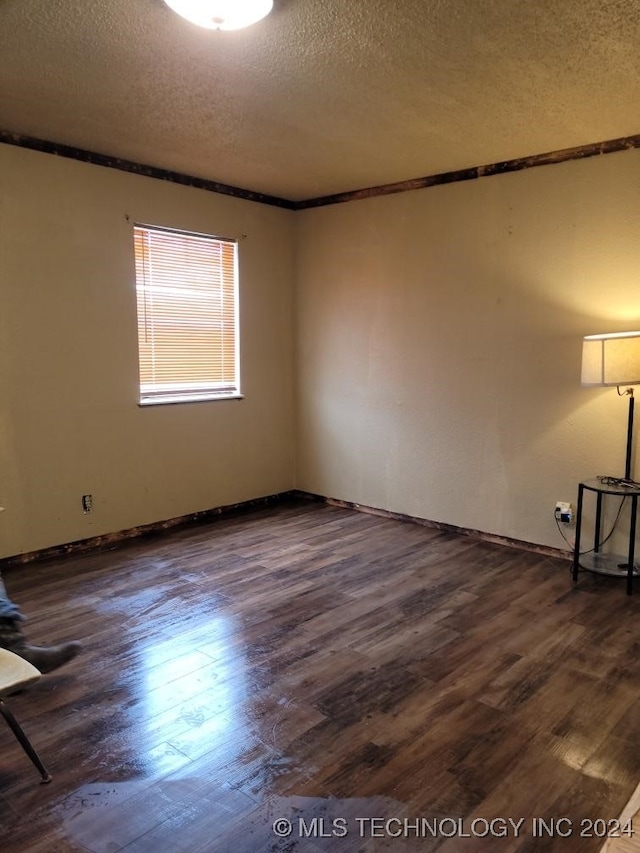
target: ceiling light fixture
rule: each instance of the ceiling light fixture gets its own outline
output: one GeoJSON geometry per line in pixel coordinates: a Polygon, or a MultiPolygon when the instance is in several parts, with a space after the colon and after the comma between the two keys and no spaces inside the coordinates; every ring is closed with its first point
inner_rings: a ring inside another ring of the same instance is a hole
{"type": "Polygon", "coordinates": [[[199,26],[210,29],[233,30],[243,28],[251,25],[263,18],[272,10],[273,0],[165,0],[168,6],[185,19],[199,26]]]}

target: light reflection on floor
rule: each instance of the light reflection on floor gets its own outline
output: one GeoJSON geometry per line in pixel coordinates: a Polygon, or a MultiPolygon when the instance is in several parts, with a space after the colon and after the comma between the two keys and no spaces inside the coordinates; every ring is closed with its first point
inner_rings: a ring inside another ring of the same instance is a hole
{"type": "Polygon", "coordinates": [[[198,825],[201,833],[203,820],[211,826],[209,851],[227,851],[237,846],[244,850],[243,842],[250,836],[254,851],[269,850],[330,850],[347,851],[360,849],[385,850],[425,850],[425,841],[410,827],[417,816],[410,815],[403,804],[385,797],[357,798],[286,797],[272,796],[257,804],[241,792],[197,777],[169,781],[146,792],[140,782],[85,785],[66,799],[60,810],[61,822],[69,842],[83,846],[92,853],[121,850],[189,851],[189,825],[198,825]],[[156,808],[149,808],[149,796],[157,797],[156,808]],[[380,826],[389,830],[381,835],[380,826]]]}
{"type": "Polygon", "coordinates": [[[193,642],[193,637],[159,640],[137,649],[138,678],[136,685],[141,700],[136,703],[135,718],[141,743],[155,743],[155,747],[144,750],[145,775],[156,778],[181,764],[180,755],[190,761],[209,753],[213,764],[223,765],[236,758],[238,752],[247,748],[246,704],[248,699],[247,674],[242,660],[233,648],[232,638],[240,633],[232,616],[214,616],[198,631],[204,642],[193,642]],[[182,645],[185,653],[176,657],[176,648],[182,645]]]}

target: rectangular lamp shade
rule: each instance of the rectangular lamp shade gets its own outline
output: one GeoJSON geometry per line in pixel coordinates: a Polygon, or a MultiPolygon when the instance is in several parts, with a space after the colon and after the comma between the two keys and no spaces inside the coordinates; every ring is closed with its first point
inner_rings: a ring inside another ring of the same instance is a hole
{"type": "Polygon", "coordinates": [[[586,336],[583,340],[582,369],[582,384],[596,386],[624,386],[640,384],[640,331],[604,334],[586,336]]]}

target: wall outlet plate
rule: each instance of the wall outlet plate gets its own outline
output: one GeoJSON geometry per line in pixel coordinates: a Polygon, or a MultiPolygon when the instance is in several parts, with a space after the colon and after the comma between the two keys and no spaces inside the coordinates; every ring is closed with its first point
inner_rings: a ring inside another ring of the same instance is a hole
{"type": "Polygon", "coordinates": [[[573,508],[570,502],[557,501],[554,514],[556,519],[561,523],[570,524],[573,522],[573,508]]]}

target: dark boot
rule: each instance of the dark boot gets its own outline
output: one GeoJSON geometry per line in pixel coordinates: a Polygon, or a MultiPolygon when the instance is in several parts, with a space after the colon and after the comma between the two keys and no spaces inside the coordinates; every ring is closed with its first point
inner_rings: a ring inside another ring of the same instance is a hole
{"type": "Polygon", "coordinates": [[[81,644],[75,641],[53,646],[33,646],[28,644],[23,634],[20,619],[0,618],[0,647],[8,650],[18,655],[33,665],[42,673],[47,673],[54,670],[75,658],[82,648],[81,644]]]}

